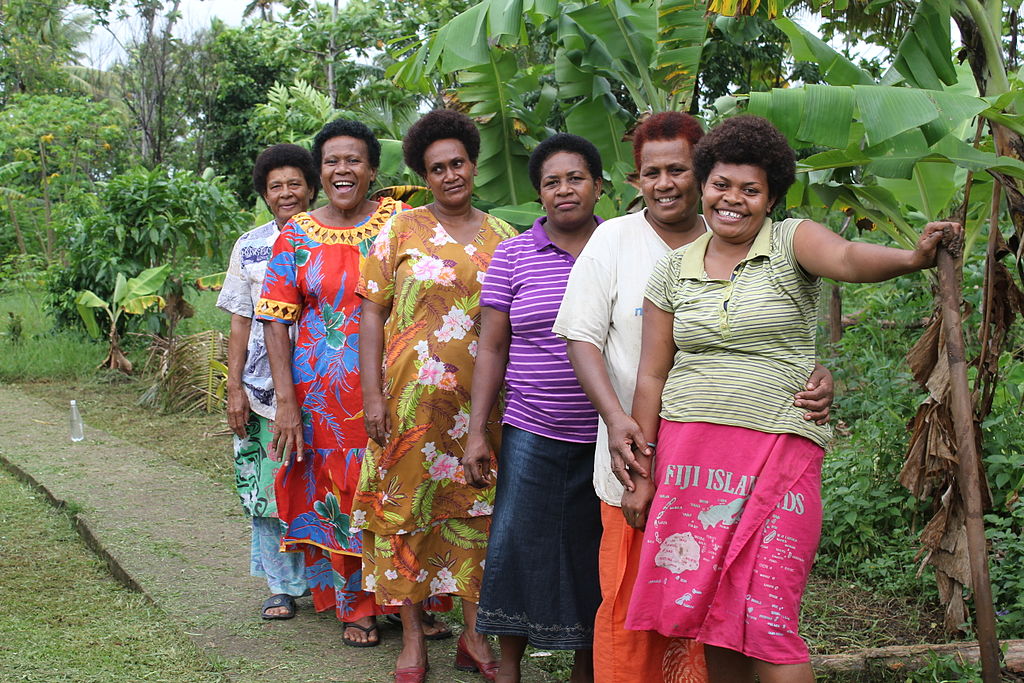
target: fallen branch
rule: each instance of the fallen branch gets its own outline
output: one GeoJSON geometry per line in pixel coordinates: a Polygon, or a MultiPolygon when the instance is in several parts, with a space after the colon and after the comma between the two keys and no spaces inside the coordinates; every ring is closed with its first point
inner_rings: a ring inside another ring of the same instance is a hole
{"type": "MultiPolygon", "coordinates": [[[[927,666],[933,656],[951,656],[964,661],[977,662],[980,658],[978,642],[973,641],[937,645],[933,644],[871,648],[849,653],[812,656],[811,660],[815,670],[819,675],[828,671],[837,672],[865,671],[873,667],[883,667],[892,671],[914,670],[927,666]]],[[[1005,670],[1015,673],[1024,673],[1024,640],[1006,640],[1002,642],[1005,653],[1005,670]]]]}

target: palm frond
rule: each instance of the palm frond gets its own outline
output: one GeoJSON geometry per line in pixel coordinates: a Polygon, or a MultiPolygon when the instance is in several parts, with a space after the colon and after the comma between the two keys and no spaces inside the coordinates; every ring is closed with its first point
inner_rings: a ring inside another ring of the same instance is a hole
{"type": "Polygon", "coordinates": [[[152,337],[147,368],[156,372],[154,384],[144,396],[145,400],[171,412],[189,412],[200,411],[211,413],[223,409],[227,375],[227,339],[221,332],[211,330],[191,335],[179,336],[169,340],[158,336],[152,337]]]}

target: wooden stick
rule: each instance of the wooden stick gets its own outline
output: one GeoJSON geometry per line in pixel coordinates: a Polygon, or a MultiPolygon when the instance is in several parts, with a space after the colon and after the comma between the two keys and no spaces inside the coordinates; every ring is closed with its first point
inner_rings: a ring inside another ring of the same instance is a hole
{"type": "Polygon", "coordinates": [[[989,573],[987,549],[982,514],[982,498],[979,477],[979,459],[976,446],[973,401],[968,387],[960,306],[962,300],[958,262],[944,246],[940,246],[937,255],[940,296],[942,307],[942,323],[949,366],[950,389],[948,398],[956,434],[959,469],[959,490],[964,507],[970,565],[971,569],[976,632],[978,637],[982,667],[982,679],[984,683],[998,683],[1000,678],[999,649],[989,573]]]}
{"type": "MultiPolygon", "coordinates": [[[[965,661],[977,662],[979,658],[979,647],[976,641],[942,644],[934,644],[869,648],[845,653],[812,655],[811,660],[816,673],[865,671],[870,667],[882,667],[894,671],[907,671],[922,668],[928,665],[932,656],[949,656],[965,661]]],[[[1006,652],[1005,658],[1007,671],[1024,674],[1024,640],[1003,641],[1006,652]]]]}

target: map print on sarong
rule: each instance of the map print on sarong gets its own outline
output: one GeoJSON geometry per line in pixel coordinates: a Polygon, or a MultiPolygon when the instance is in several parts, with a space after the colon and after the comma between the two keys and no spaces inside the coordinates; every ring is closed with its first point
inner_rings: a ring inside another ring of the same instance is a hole
{"type": "MultiPolygon", "coordinates": [[[[725,557],[737,531],[745,509],[754,492],[757,476],[722,469],[696,466],[668,467],[652,510],[655,514],[650,527],[658,548],[654,560],[655,566],[668,572],[663,579],[667,587],[674,586],[676,590],[669,593],[674,603],[684,608],[700,608],[712,600],[725,557]],[[669,491],[679,491],[679,496],[667,495],[669,491]]],[[[750,542],[759,546],[755,555],[751,586],[745,602],[746,620],[767,623],[769,632],[794,634],[798,616],[784,606],[788,601],[780,599],[790,576],[803,574],[814,557],[807,554],[808,545],[800,538],[805,510],[804,493],[787,491],[768,514],[750,542]]],[[[808,548],[816,547],[816,539],[808,548]]]]}
{"type": "Polygon", "coordinates": [[[721,425],[663,422],[658,443],[666,443],[655,467],[656,494],[652,500],[637,577],[627,619],[627,629],[656,631],[671,637],[701,639],[769,662],[789,664],[807,661],[807,646],[797,633],[800,601],[819,539],[821,524],[820,476],[823,451],[817,444],[793,434],[770,434],[721,425]]]}

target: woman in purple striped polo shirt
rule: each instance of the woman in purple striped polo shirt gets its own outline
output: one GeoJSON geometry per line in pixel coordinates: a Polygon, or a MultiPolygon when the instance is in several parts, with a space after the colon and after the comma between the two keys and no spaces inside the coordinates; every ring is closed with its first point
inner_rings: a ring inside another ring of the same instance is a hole
{"type": "Polygon", "coordinates": [[[497,490],[477,624],[479,632],[498,635],[501,648],[498,681],[520,681],[519,664],[527,643],[539,648],[577,651],[571,681],[593,681],[592,650],[594,617],[600,601],[598,554],[601,533],[600,510],[591,482],[597,427],[596,411],[580,387],[567,357],[565,343],[551,332],[571,269],[599,222],[593,212],[601,187],[602,166],[598,150],[583,137],[559,133],[539,144],[531,156],[528,171],[546,212],[527,232],[503,242],[495,251],[481,294],[482,325],[473,383],[469,438],[463,461],[467,482],[484,486],[489,475],[490,454],[484,437],[486,421],[504,383],[506,401],[497,490]]]}

